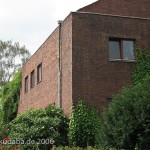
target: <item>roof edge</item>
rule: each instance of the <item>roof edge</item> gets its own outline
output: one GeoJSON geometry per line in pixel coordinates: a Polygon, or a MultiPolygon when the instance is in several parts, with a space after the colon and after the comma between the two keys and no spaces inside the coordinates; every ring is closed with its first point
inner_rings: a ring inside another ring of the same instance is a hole
{"type": "Polygon", "coordinates": [[[92,3],[87,5],[83,7],[78,9],[77,11],[82,11],[82,9],[83,9],[90,6],[91,5],[95,4],[100,1],[98,0],[94,2],[92,2],[92,3]]]}
{"type": "MultiPolygon", "coordinates": [[[[56,29],[57,31],[59,27],[58,24],[56,28],[55,26],[55,28],[50,34],[44,41],[37,49],[31,56],[23,65],[22,68],[31,60],[29,59],[33,59],[32,58],[41,48],[46,42],[53,34],[55,31],[56,33],[56,29]]],[[[62,20],[62,25],[66,20],[67,18],[71,16],[73,12],[71,12],[67,15],[68,16],[64,18],[66,19],[62,20]]]]}
{"type": "Polygon", "coordinates": [[[137,17],[131,16],[123,16],[119,15],[107,14],[99,13],[85,12],[84,12],[77,11],[73,13],[87,14],[89,14],[93,15],[91,14],[95,15],[108,16],[116,17],[125,18],[139,19],[144,20],[150,20],[150,18],[137,17]]]}

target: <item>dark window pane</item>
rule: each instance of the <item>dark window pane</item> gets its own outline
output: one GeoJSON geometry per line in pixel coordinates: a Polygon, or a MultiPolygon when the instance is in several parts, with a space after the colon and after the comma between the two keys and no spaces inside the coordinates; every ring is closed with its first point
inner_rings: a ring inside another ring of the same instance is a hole
{"type": "Polygon", "coordinates": [[[25,92],[28,92],[28,75],[25,79],[25,92]]]}
{"type": "Polygon", "coordinates": [[[37,71],[37,81],[38,83],[42,81],[42,64],[40,64],[39,66],[38,64],[37,71]]]}
{"type": "Polygon", "coordinates": [[[35,84],[35,82],[34,71],[31,72],[31,77],[30,84],[31,88],[33,88],[35,84]]]}
{"type": "Polygon", "coordinates": [[[126,60],[134,60],[135,59],[134,54],[134,41],[124,40],[123,41],[123,59],[126,60]]]}
{"type": "Polygon", "coordinates": [[[116,40],[117,41],[113,40],[115,41],[110,40],[109,43],[109,59],[120,59],[120,42],[116,40]]]}

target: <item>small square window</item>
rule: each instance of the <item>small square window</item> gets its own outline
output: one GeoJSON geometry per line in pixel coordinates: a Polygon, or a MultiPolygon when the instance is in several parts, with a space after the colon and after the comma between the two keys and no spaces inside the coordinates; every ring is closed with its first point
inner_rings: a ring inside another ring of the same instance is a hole
{"type": "Polygon", "coordinates": [[[31,73],[30,83],[30,87],[33,88],[35,85],[35,78],[34,69],[31,73]]]}
{"type": "Polygon", "coordinates": [[[28,76],[26,76],[25,79],[25,92],[28,92],[28,76]]]}
{"type": "Polygon", "coordinates": [[[37,83],[41,82],[42,80],[42,63],[38,65],[37,68],[37,83]]]}
{"type": "Polygon", "coordinates": [[[135,42],[134,40],[118,39],[109,39],[109,59],[112,60],[127,60],[132,61],[130,60],[135,60],[135,56],[134,52],[135,42]]]}

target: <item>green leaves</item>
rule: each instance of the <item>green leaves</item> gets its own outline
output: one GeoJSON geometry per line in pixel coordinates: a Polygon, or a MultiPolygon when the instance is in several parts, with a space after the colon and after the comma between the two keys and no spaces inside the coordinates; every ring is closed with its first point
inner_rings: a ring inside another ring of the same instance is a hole
{"type": "Polygon", "coordinates": [[[132,78],[134,83],[137,84],[141,82],[142,82],[142,80],[146,75],[150,75],[150,52],[149,52],[146,50],[142,51],[139,47],[137,50],[137,57],[136,66],[132,73],[132,78]]]}
{"type": "Polygon", "coordinates": [[[21,45],[17,42],[16,41],[13,45],[12,41],[1,41],[0,39],[0,90],[1,90],[3,86],[11,80],[14,74],[15,73],[21,68],[22,64],[23,64],[29,59],[30,55],[29,51],[24,47],[26,46],[19,46],[21,45]]]}
{"type": "Polygon", "coordinates": [[[20,93],[21,79],[21,71],[21,70],[17,72],[19,73],[16,73],[12,81],[11,82],[6,84],[3,88],[1,94],[2,109],[3,117],[2,116],[3,120],[3,123],[8,123],[14,119],[16,117],[18,109],[18,105],[20,93]]]}
{"type": "Polygon", "coordinates": [[[109,148],[111,147],[129,149],[134,149],[136,145],[137,144],[140,149],[147,149],[150,145],[149,140],[150,130],[150,76],[146,76],[142,81],[142,82],[134,86],[129,87],[124,89],[123,92],[115,96],[110,104],[109,108],[104,110],[103,112],[103,116],[101,124],[100,140],[102,145],[109,148]]]}
{"type": "Polygon", "coordinates": [[[92,146],[94,146],[97,141],[97,135],[100,123],[100,119],[98,109],[93,106],[88,106],[80,99],[78,103],[77,107],[72,109],[72,113],[70,118],[69,129],[69,141],[71,146],[76,146],[85,147],[89,145],[92,146]]]}
{"type": "MultiPolygon", "coordinates": [[[[61,109],[57,108],[53,105],[50,105],[44,109],[40,109],[32,110],[32,109],[20,115],[10,123],[11,127],[10,137],[14,139],[22,139],[25,141],[29,140],[29,139],[33,140],[38,141],[38,139],[50,139],[48,140],[54,139],[56,145],[63,145],[67,144],[67,137],[68,121],[67,117],[64,115],[61,109]]],[[[41,149],[47,149],[49,150],[51,145],[50,144],[46,145],[42,145],[42,144],[37,146],[41,149]]],[[[32,149],[34,145],[25,145],[29,148],[32,149]]]]}

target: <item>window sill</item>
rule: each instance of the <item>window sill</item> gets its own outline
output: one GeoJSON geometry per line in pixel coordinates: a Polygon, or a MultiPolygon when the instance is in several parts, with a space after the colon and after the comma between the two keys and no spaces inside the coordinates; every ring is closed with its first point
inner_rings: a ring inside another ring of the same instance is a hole
{"type": "Polygon", "coordinates": [[[120,59],[109,59],[110,62],[136,62],[136,60],[132,60],[120,59]]]}
{"type": "Polygon", "coordinates": [[[39,84],[43,81],[42,80],[38,82],[36,83],[39,84]]]}

